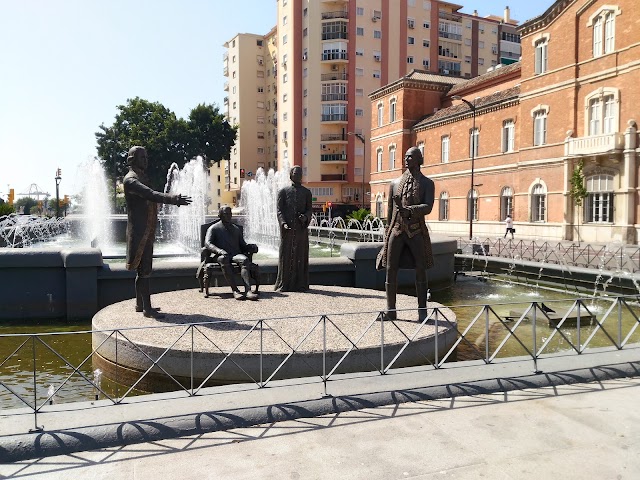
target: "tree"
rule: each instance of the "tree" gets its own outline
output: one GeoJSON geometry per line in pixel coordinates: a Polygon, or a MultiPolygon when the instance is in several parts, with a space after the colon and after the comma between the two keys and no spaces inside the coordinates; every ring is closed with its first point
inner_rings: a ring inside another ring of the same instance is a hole
{"type": "Polygon", "coordinates": [[[0,204],[0,217],[14,213],[15,210],[13,205],[9,205],[9,204],[3,201],[0,204]]]}
{"type": "Polygon", "coordinates": [[[19,212],[23,206],[23,212],[28,215],[33,207],[38,205],[37,200],[31,197],[22,197],[16,201],[14,205],[17,212],[19,212]]]}
{"type": "MultiPolygon", "coordinates": [[[[570,180],[571,187],[569,191],[569,194],[573,199],[577,207],[581,207],[585,198],[589,195],[584,185],[585,178],[583,173],[584,161],[580,160],[573,171],[570,180]]],[[[579,232],[580,220],[579,214],[577,220],[578,242],[580,236],[579,232]]]]}
{"type": "Polygon", "coordinates": [[[140,144],[146,148],[150,162],[147,172],[153,189],[161,190],[165,184],[168,169],[174,162],[182,167],[187,160],[197,155],[201,155],[211,161],[218,161],[226,156],[235,142],[236,130],[228,124],[215,106],[202,104],[191,110],[188,120],[178,119],[175,114],[158,102],[150,102],[138,97],[128,100],[126,105],[120,105],[113,126],[100,125],[96,137],[98,145],[98,155],[113,186],[118,179],[122,179],[128,170],[126,159],[129,147],[140,144]]]}

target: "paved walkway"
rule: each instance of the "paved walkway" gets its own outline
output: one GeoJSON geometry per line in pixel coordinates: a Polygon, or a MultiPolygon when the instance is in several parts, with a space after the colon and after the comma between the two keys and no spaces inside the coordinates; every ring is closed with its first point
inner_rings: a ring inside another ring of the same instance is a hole
{"type": "Polygon", "coordinates": [[[640,377],[586,383],[408,403],[250,427],[21,462],[0,466],[0,478],[31,478],[66,479],[70,478],[147,479],[167,478],[298,479],[338,478],[343,479],[479,479],[631,479],[640,477],[640,415],[637,406],[640,401],[640,377]]]}

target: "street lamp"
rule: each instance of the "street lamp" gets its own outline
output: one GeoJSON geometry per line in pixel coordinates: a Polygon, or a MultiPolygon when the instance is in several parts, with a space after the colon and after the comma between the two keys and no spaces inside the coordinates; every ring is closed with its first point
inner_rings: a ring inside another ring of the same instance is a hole
{"type": "Polygon", "coordinates": [[[471,188],[469,196],[469,204],[468,208],[469,214],[469,240],[472,240],[473,235],[474,197],[473,198],[474,190],[474,166],[477,141],[476,130],[476,113],[475,98],[473,103],[472,103],[458,95],[453,95],[452,99],[461,101],[468,105],[472,113],[473,126],[472,126],[471,159],[471,188]]]}
{"type": "Polygon", "coordinates": [[[59,218],[60,216],[59,193],[59,186],[61,179],[61,169],[57,167],[55,180],[56,184],[56,218],[59,218]]]}
{"type": "Polygon", "coordinates": [[[362,209],[366,208],[365,207],[365,173],[366,167],[365,169],[366,161],[366,141],[364,135],[360,133],[348,132],[348,135],[353,135],[361,141],[363,145],[363,158],[362,181],[362,193],[361,191],[362,209]]]}

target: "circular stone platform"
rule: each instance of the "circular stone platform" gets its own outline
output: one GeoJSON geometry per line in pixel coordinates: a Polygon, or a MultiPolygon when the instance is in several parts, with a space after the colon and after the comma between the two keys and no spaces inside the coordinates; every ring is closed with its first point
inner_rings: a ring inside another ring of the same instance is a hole
{"type": "Polygon", "coordinates": [[[439,307],[438,338],[435,342],[436,321],[431,319],[422,327],[418,321],[417,301],[415,297],[397,295],[398,320],[394,322],[378,320],[386,305],[385,292],[372,290],[330,286],[314,286],[306,293],[275,292],[268,285],[258,301],[236,301],[228,287],[210,288],[211,297],[207,298],[196,289],[161,293],[152,296],[153,306],[161,308],[164,319],[150,319],[134,311],[134,300],[122,301],[102,309],[93,318],[94,365],[102,369],[109,378],[126,385],[134,384],[152,364],[148,356],[158,362],[135,388],[147,391],[173,390],[180,387],[166,373],[189,389],[193,374],[194,386],[245,382],[324,375],[330,373],[348,350],[352,349],[334,373],[381,370],[382,355],[386,367],[403,347],[409,337],[412,341],[392,365],[398,367],[426,364],[435,358],[436,343],[441,357],[456,340],[455,316],[451,310],[434,302],[428,302],[428,310],[439,307]],[[284,365],[279,364],[295,351],[284,365]],[[326,343],[326,356],[322,351],[326,343]],[[380,346],[384,337],[384,349],[380,346]]]}

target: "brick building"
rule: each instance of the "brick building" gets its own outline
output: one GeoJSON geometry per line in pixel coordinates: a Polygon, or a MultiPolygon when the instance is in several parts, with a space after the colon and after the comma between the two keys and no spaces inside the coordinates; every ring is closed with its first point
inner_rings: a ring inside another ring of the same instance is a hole
{"type": "Polygon", "coordinates": [[[384,216],[387,201],[385,194],[389,180],[400,175],[403,154],[409,146],[420,145],[425,155],[424,173],[436,182],[436,204],[428,219],[432,231],[467,237],[472,224],[473,236],[502,235],[507,212],[513,216],[518,235],[532,238],[637,243],[639,237],[638,160],[639,153],[636,121],[640,113],[640,90],[636,84],[640,74],[640,16],[633,10],[637,0],[621,0],[611,3],[600,0],[557,0],[543,13],[520,26],[522,60],[469,80],[454,79],[418,70],[372,93],[371,182],[372,209],[384,216]],[[578,165],[583,164],[584,182],[588,194],[580,208],[570,194],[572,174],[578,165]]]}

